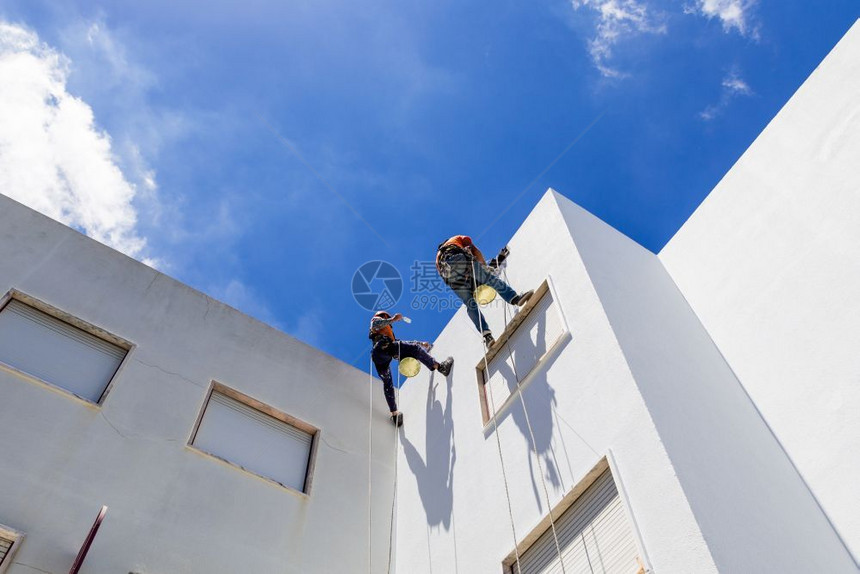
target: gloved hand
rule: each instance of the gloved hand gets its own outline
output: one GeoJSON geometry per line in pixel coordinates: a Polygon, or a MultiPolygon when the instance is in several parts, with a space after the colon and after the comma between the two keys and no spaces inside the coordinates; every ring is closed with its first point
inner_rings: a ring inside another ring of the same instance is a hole
{"type": "Polygon", "coordinates": [[[498,270],[501,265],[505,260],[509,254],[509,250],[507,246],[504,246],[500,251],[498,255],[490,260],[489,264],[489,268],[498,270]]]}

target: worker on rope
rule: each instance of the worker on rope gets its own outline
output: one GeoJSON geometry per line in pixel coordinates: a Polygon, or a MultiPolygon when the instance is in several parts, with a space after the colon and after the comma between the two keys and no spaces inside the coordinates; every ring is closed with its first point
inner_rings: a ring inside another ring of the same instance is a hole
{"type": "Polygon", "coordinates": [[[497,291],[505,301],[513,305],[522,306],[531,298],[534,292],[530,290],[519,294],[503,280],[494,274],[488,266],[482,253],[468,236],[456,235],[437,246],[436,267],[443,280],[466,305],[468,315],[484,339],[487,348],[491,348],[495,341],[487,323],[475,299],[475,289],[481,285],[488,285],[497,291]]]}
{"type": "Polygon", "coordinates": [[[398,427],[402,425],[403,417],[397,407],[395,396],[395,391],[391,376],[390,363],[395,357],[399,361],[403,358],[410,357],[418,360],[432,371],[437,371],[447,378],[453,364],[453,358],[449,357],[441,363],[437,362],[428,352],[432,346],[430,343],[415,341],[403,341],[396,339],[391,324],[404,318],[399,312],[392,316],[387,311],[378,311],[373,317],[370,324],[369,337],[373,343],[371,357],[377,372],[384,385],[384,394],[390,410],[392,422],[398,427]]]}

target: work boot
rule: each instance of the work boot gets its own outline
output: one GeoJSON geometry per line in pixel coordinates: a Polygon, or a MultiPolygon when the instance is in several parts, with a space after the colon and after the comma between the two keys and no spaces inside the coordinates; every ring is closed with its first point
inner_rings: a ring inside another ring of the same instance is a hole
{"type": "Polygon", "coordinates": [[[534,294],[534,290],[530,290],[516,296],[511,300],[511,304],[516,305],[521,307],[525,305],[528,301],[534,294]]]}
{"type": "Polygon", "coordinates": [[[449,357],[437,366],[437,371],[446,377],[450,374],[453,363],[453,357],[449,357]]]}
{"type": "Polygon", "coordinates": [[[484,343],[487,349],[489,349],[495,344],[495,340],[491,332],[488,330],[483,332],[483,337],[484,343]]]}
{"type": "Polygon", "coordinates": [[[397,412],[391,414],[390,419],[395,426],[397,427],[401,427],[403,423],[403,415],[401,412],[397,411],[397,412]]]}

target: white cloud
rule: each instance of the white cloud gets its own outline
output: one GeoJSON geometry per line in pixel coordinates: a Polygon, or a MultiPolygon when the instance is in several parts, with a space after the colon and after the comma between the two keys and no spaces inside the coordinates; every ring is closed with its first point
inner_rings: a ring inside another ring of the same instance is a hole
{"type": "Polygon", "coordinates": [[[621,78],[627,75],[612,66],[610,62],[615,48],[618,43],[641,34],[663,34],[667,31],[665,24],[661,22],[661,16],[652,14],[645,3],[634,0],[570,0],[575,11],[586,7],[593,12],[596,19],[595,35],[589,42],[589,52],[594,64],[605,77],[621,78]]]}
{"type": "Polygon", "coordinates": [[[708,18],[718,18],[721,22],[724,30],[728,32],[735,30],[743,36],[758,37],[758,30],[750,25],[751,18],[750,14],[757,0],[696,0],[695,6],[685,8],[685,12],[699,14],[708,18]]]}
{"type": "MultiPolygon", "coordinates": [[[[85,39],[86,43],[108,66],[102,66],[101,73],[102,78],[110,81],[114,84],[121,84],[127,88],[132,87],[136,89],[152,87],[157,83],[154,75],[146,69],[136,65],[130,61],[127,55],[125,46],[115,36],[102,20],[98,20],[90,22],[82,22],[70,28],[66,33],[67,37],[77,35],[85,39]],[[84,25],[86,30],[80,30],[84,25]]],[[[74,37],[70,37],[68,41],[74,41],[74,37]]]]}
{"type": "MultiPolygon", "coordinates": [[[[153,45],[122,31],[109,28],[103,19],[90,20],[74,20],[59,32],[59,40],[62,52],[74,62],[73,72],[69,77],[69,90],[87,101],[99,111],[100,119],[109,121],[114,140],[126,145],[125,139],[131,139],[147,158],[157,154],[161,147],[186,134],[190,128],[184,114],[162,106],[153,106],[150,95],[159,88],[159,81],[155,74],[129,55],[136,53],[141,58],[159,59],[159,69],[169,68],[174,60],[164,62],[162,54],[152,55],[153,45]]],[[[124,170],[134,167],[123,165],[124,170]]]]}
{"type": "Polygon", "coordinates": [[[729,93],[737,95],[752,95],[752,91],[746,82],[738,76],[736,72],[732,72],[722,81],[722,85],[729,93]]]}
{"type": "MultiPolygon", "coordinates": [[[[87,103],[69,93],[67,87],[71,64],[67,57],[39,40],[36,34],[21,26],[0,21],[0,191],[57,220],[81,230],[91,237],[134,257],[144,258],[147,243],[137,230],[137,212],[133,204],[138,187],[129,182],[118,165],[109,134],[96,126],[93,111],[87,103]]],[[[154,172],[146,170],[151,192],[156,188],[154,172]]]]}
{"type": "Polygon", "coordinates": [[[720,99],[717,103],[709,106],[699,113],[699,117],[706,121],[712,120],[722,113],[734,99],[740,96],[751,96],[755,94],[746,81],[741,78],[736,70],[732,70],[722,80],[722,89],[720,99]]]}

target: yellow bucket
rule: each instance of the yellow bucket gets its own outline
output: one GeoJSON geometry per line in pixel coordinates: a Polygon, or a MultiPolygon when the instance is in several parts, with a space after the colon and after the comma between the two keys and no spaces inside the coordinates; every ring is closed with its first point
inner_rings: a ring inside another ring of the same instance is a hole
{"type": "Polygon", "coordinates": [[[488,285],[479,285],[476,289],[474,293],[474,297],[480,306],[484,306],[488,304],[494,300],[497,294],[496,290],[492,287],[488,285]]]}
{"type": "Polygon", "coordinates": [[[398,371],[405,377],[410,378],[415,376],[419,373],[421,365],[419,361],[411,357],[405,357],[399,361],[398,371]]]}

